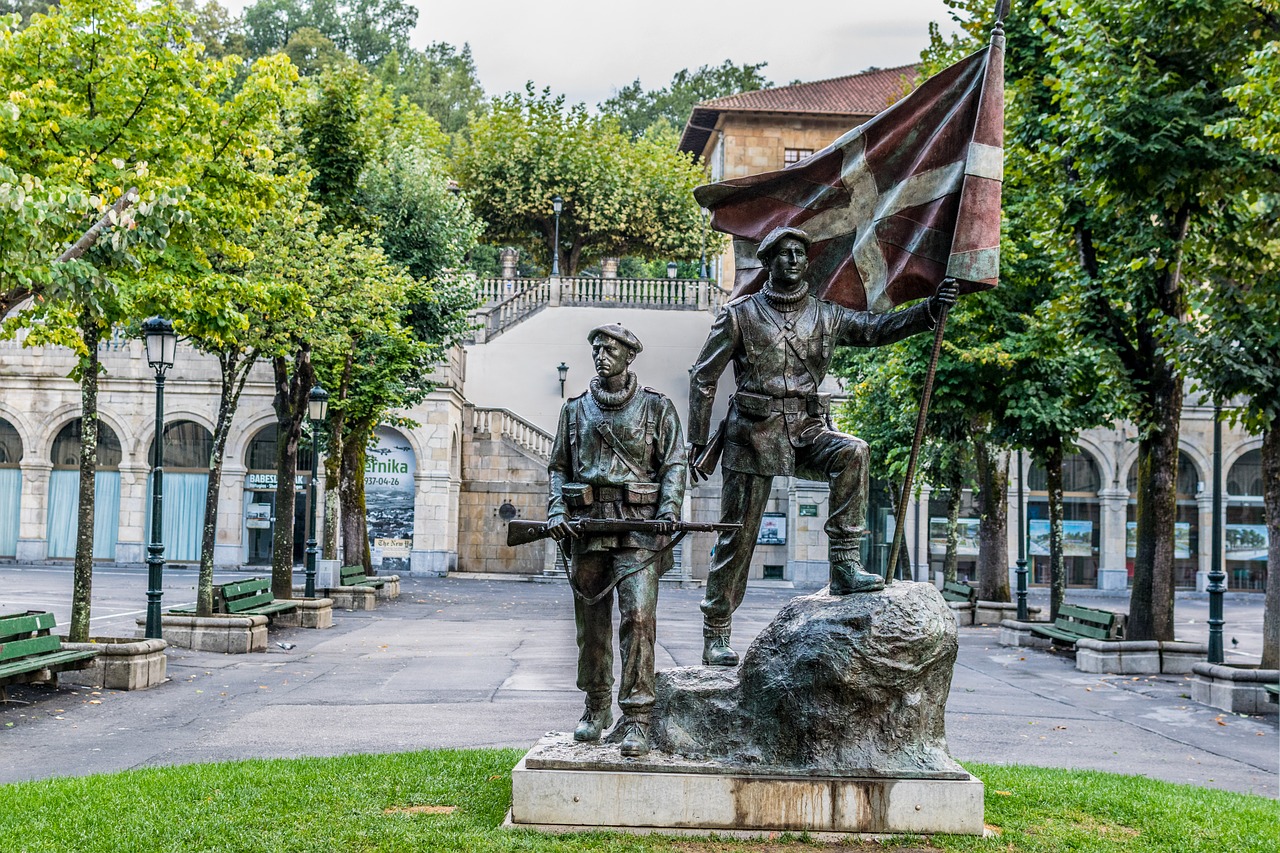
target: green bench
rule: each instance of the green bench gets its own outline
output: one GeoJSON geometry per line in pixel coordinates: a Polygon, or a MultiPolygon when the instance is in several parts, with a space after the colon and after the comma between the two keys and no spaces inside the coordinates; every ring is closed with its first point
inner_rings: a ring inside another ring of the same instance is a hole
{"type": "Polygon", "coordinates": [[[1266,693],[1266,698],[1268,702],[1275,704],[1280,704],[1280,684],[1270,684],[1270,683],[1263,686],[1266,693]]]}
{"type": "Polygon", "coordinates": [[[1056,641],[1074,645],[1079,639],[1117,640],[1122,638],[1124,620],[1121,615],[1111,611],[1068,604],[1064,604],[1060,609],[1057,617],[1052,625],[1036,625],[1031,628],[1032,633],[1056,641]]]}
{"type": "Polygon", "coordinates": [[[340,566],[339,575],[339,586],[367,586],[375,589],[381,589],[386,583],[387,579],[366,575],[363,566],[359,565],[340,566]]]}
{"type": "Polygon", "coordinates": [[[270,581],[265,578],[252,578],[252,579],[230,582],[219,585],[214,588],[214,612],[235,615],[264,615],[269,619],[277,614],[291,612],[297,609],[297,605],[294,601],[274,599],[270,587],[270,581]]]}
{"type": "Polygon", "coordinates": [[[50,612],[29,611],[24,613],[0,616],[0,689],[9,684],[47,681],[56,683],[56,674],[62,671],[84,669],[99,653],[95,651],[75,651],[62,648],[60,638],[50,632],[55,626],[55,615],[50,612]]]}
{"type": "Polygon", "coordinates": [[[976,588],[969,584],[961,582],[952,581],[950,582],[945,582],[942,588],[942,593],[944,600],[951,602],[970,603],[976,602],[977,596],[977,592],[976,588]]]}

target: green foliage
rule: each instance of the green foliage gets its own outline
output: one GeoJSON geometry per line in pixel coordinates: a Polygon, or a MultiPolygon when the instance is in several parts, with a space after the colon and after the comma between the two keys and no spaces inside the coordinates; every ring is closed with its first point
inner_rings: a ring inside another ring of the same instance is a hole
{"type": "Polygon", "coordinates": [[[540,263],[551,255],[555,228],[551,197],[558,195],[565,201],[559,221],[561,273],[570,274],[603,256],[632,254],[644,257],[697,257],[701,247],[703,221],[690,192],[705,179],[702,170],[677,151],[672,131],[657,131],[629,141],[612,118],[589,116],[582,104],[567,108],[563,97],[553,97],[548,90],[538,93],[530,86],[524,94],[513,93],[496,100],[485,115],[474,117],[468,128],[468,139],[458,157],[459,179],[475,211],[487,224],[485,235],[488,242],[516,244],[534,253],[540,263]]]}
{"type": "Polygon", "coordinates": [[[455,135],[465,127],[469,116],[483,109],[485,94],[479,79],[469,45],[465,44],[460,50],[444,42],[434,42],[421,51],[413,49],[391,51],[374,73],[398,97],[404,97],[424,110],[438,122],[445,132],[455,135]]]}
{"type": "MultiPolygon", "coordinates": [[[[722,851],[740,846],[726,840],[587,832],[558,835],[505,829],[501,825],[511,798],[511,768],[522,756],[518,750],[437,750],[397,754],[263,760],[148,768],[113,774],[53,779],[0,786],[0,847],[32,853],[83,849],[85,838],[108,850],[164,850],[281,853],[306,850],[631,851],[722,851]]],[[[1280,807],[1269,798],[1092,771],[970,764],[967,769],[986,783],[985,821],[997,834],[988,838],[941,835],[885,839],[880,846],[910,849],[1028,853],[1087,850],[1091,853],[1269,853],[1275,846],[1280,807]]],[[[769,841],[769,850],[813,851],[813,840],[786,835],[769,841]]]]}
{"type": "Polygon", "coordinates": [[[283,50],[299,30],[306,28],[313,30],[357,62],[370,67],[377,65],[393,51],[405,49],[418,17],[418,8],[405,0],[348,0],[340,3],[333,0],[260,0],[246,8],[244,14],[245,43],[251,56],[260,57],[283,50]]]}
{"type": "Polygon", "coordinates": [[[679,132],[689,120],[694,104],[737,93],[769,88],[773,85],[762,73],[766,62],[737,65],[726,59],[720,66],[704,65],[693,71],[682,69],[674,75],[669,85],[660,89],[645,91],[638,78],[597,106],[601,112],[616,118],[623,132],[635,140],[659,123],[679,132]]]}

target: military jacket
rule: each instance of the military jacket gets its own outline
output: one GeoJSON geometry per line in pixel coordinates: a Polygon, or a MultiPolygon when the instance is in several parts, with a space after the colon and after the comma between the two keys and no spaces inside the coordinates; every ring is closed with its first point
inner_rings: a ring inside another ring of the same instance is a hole
{"type": "Polygon", "coordinates": [[[836,345],[875,346],[893,343],[936,325],[927,301],[903,310],[882,314],[854,310],[810,296],[795,312],[778,311],[761,292],[731,301],[720,312],[692,369],[688,430],[691,443],[706,445],[711,431],[711,414],[719,378],[729,363],[733,364],[737,390],[730,402],[722,461],[725,469],[760,475],[794,475],[795,448],[807,446],[826,428],[826,400],[818,395],[819,386],[825,379],[836,345]]]}
{"type": "MultiPolygon", "coordinates": [[[[583,483],[598,487],[624,487],[629,483],[654,483],[659,485],[657,503],[640,506],[621,501],[609,501],[595,507],[596,517],[651,518],[667,514],[680,518],[687,475],[687,464],[681,426],[674,406],[669,399],[652,388],[641,387],[627,404],[616,410],[599,407],[589,391],[567,401],[562,408],[548,468],[549,476],[548,516],[569,513],[562,490],[565,483],[583,483]]],[[[624,546],[652,550],[663,547],[670,538],[636,533],[617,537],[600,537],[579,541],[578,550],[607,550],[624,546]]]]}

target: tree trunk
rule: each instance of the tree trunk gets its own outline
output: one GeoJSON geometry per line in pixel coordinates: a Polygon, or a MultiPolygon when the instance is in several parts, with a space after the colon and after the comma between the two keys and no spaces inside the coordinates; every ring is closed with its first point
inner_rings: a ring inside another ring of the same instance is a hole
{"type": "Polygon", "coordinates": [[[201,541],[200,563],[197,582],[196,614],[203,617],[213,613],[213,577],[221,477],[224,465],[226,444],[243,387],[257,354],[251,355],[241,360],[237,354],[226,354],[219,357],[221,372],[219,407],[217,413],[210,460],[201,541]]]}
{"type": "Polygon", "coordinates": [[[944,582],[953,582],[957,581],[958,547],[958,520],[963,498],[963,473],[958,470],[950,477],[947,510],[946,549],[943,565],[944,582]]]}
{"type": "Polygon", "coordinates": [[[343,450],[340,484],[340,494],[343,537],[343,565],[362,565],[368,574],[372,571],[371,554],[369,549],[365,503],[365,464],[367,443],[373,425],[362,423],[352,423],[343,450]]]}
{"type": "Polygon", "coordinates": [[[345,403],[349,397],[354,356],[354,348],[346,356],[337,394],[336,406],[331,402],[328,419],[328,443],[325,465],[324,525],[322,551],[324,560],[338,560],[340,520],[340,498],[342,458],[346,440],[346,412],[345,403]]]}
{"type": "Polygon", "coordinates": [[[1262,455],[1264,483],[1264,513],[1269,539],[1268,546],[1266,587],[1264,604],[1262,669],[1280,669],[1280,428],[1280,424],[1273,422],[1263,435],[1262,455]]]}
{"type": "Polygon", "coordinates": [[[292,599],[295,502],[296,496],[297,455],[309,391],[314,381],[309,346],[305,345],[296,354],[291,370],[287,359],[278,356],[272,361],[276,392],[272,403],[277,416],[277,478],[272,551],[272,592],[275,599],[292,599]]]}
{"type": "Polygon", "coordinates": [[[1050,556],[1050,622],[1056,620],[1064,599],[1066,583],[1066,573],[1063,540],[1063,529],[1064,509],[1062,476],[1064,455],[1062,443],[1060,439],[1047,448],[1045,461],[1050,529],[1049,544],[1050,556]]]}
{"type": "Polygon", "coordinates": [[[74,563],[72,608],[68,636],[70,642],[88,642],[92,592],[93,556],[96,500],[96,475],[99,432],[97,402],[99,374],[99,355],[98,348],[100,333],[96,318],[86,309],[81,316],[81,332],[88,354],[80,360],[82,405],[78,492],[77,533],[74,563]]]}
{"type": "Polygon", "coordinates": [[[978,474],[978,503],[980,515],[978,568],[978,598],[985,601],[1006,602],[1010,601],[1007,531],[1009,454],[988,444],[985,440],[975,440],[974,445],[978,474]]]}
{"type": "Polygon", "coordinates": [[[1174,378],[1166,384],[1161,410],[1152,417],[1160,417],[1163,423],[1139,441],[1136,514],[1137,518],[1133,584],[1125,639],[1174,641],[1174,557],[1179,426],[1182,398],[1181,383],[1174,378]]]}

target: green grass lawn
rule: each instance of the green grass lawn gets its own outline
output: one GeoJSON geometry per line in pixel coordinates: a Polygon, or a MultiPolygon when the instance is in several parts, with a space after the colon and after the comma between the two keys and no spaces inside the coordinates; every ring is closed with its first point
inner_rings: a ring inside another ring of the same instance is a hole
{"type": "MultiPolygon", "coordinates": [[[[798,837],[766,842],[730,842],[594,833],[554,836],[499,828],[510,801],[510,770],[523,753],[513,750],[440,751],[319,759],[261,760],[147,769],[81,778],[64,778],[0,786],[0,852],[121,853],[128,851],[245,851],[467,851],[771,851],[836,849],[798,837]]],[[[984,839],[939,836],[896,839],[866,846],[867,850],[1028,851],[1274,853],[1280,849],[1280,803],[1265,798],[1103,773],[1000,766],[970,765],[986,785],[986,821],[1000,836],[984,839]]]]}

